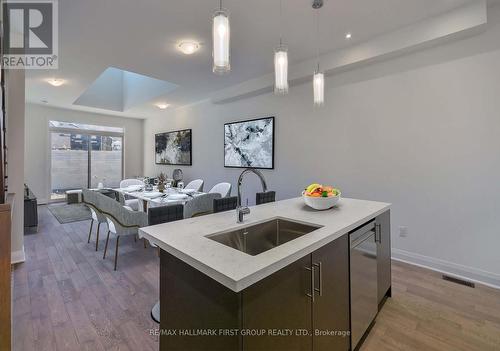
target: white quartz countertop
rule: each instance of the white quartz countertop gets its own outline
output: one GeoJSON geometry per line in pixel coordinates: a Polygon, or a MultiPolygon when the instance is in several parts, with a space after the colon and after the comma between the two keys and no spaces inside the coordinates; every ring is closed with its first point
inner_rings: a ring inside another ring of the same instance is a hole
{"type": "Polygon", "coordinates": [[[239,292],[295,261],[331,242],[389,209],[391,204],[378,202],[343,198],[334,209],[323,211],[316,211],[305,206],[301,197],[252,207],[251,213],[245,217],[244,223],[237,224],[235,210],[141,228],[139,234],[169,253],[232,290],[239,292]],[[205,237],[256,224],[275,218],[281,218],[321,226],[321,228],[255,256],[249,255],[205,237]]]}

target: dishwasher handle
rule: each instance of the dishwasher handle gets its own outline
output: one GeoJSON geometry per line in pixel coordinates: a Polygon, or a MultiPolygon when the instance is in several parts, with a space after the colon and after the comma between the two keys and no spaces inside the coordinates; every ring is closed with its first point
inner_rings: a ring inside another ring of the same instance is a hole
{"type": "Polygon", "coordinates": [[[373,220],[357,228],[349,233],[350,242],[353,243],[351,242],[357,241],[359,237],[365,236],[367,232],[371,232],[371,231],[375,230],[376,225],[375,224],[375,220],[373,220]]]}
{"type": "Polygon", "coordinates": [[[381,224],[375,224],[375,242],[381,244],[382,242],[381,224]]]}
{"type": "Polygon", "coordinates": [[[372,229],[359,236],[356,239],[352,240],[351,238],[351,242],[350,247],[352,249],[356,247],[360,244],[365,241],[372,236],[374,236],[375,237],[374,240],[376,243],[376,231],[373,229],[372,229]]]}

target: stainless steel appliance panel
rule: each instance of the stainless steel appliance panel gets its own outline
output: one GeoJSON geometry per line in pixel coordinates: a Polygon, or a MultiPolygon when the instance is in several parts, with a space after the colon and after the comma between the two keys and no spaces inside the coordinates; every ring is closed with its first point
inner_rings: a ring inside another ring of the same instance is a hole
{"type": "Polygon", "coordinates": [[[375,238],[375,222],[369,224],[350,234],[350,238],[351,248],[350,252],[351,308],[351,349],[354,350],[376,316],[378,308],[377,269],[377,246],[375,238]]]}

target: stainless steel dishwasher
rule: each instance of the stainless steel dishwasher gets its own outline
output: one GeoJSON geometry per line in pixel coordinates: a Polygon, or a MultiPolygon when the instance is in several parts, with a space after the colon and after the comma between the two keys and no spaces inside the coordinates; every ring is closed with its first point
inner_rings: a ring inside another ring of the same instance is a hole
{"type": "Polygon", "coordinates": [[[375,220],[350,233],[350,285],[351,289],[350,293],[351,297],[351,349],[354,350],[376,316],[378,311],[377,294],[377,255],[376,232],[375,220]]]}

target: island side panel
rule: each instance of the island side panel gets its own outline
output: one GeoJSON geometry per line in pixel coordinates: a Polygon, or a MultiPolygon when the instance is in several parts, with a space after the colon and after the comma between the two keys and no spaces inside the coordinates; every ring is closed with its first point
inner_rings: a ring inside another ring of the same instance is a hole
{"type": "Polygon", "coordinates": [[[240,328],[240,294],[236,293],[166,252],[162,250],[160,264],[160,351],[184,350],[225,350],[230,351],[241,350],[241,338],[237,335],[220,335],[219,330],[235,330],[240,328]],[[196,336],[180,335],[181,332],[197,333],[210,330],[216,330],[218,335],[202,335],[196,336]]]}
{"type": "Polygon", "coordinates": [[[390,210],[389,210],[376,217],[376,223],[379,227],[380,232],[379,234],[380,238],[377,247],[377,265],[378,287],[378,301],[381,309],[386,297],[391,297],[391,233],[390,210]]]}

